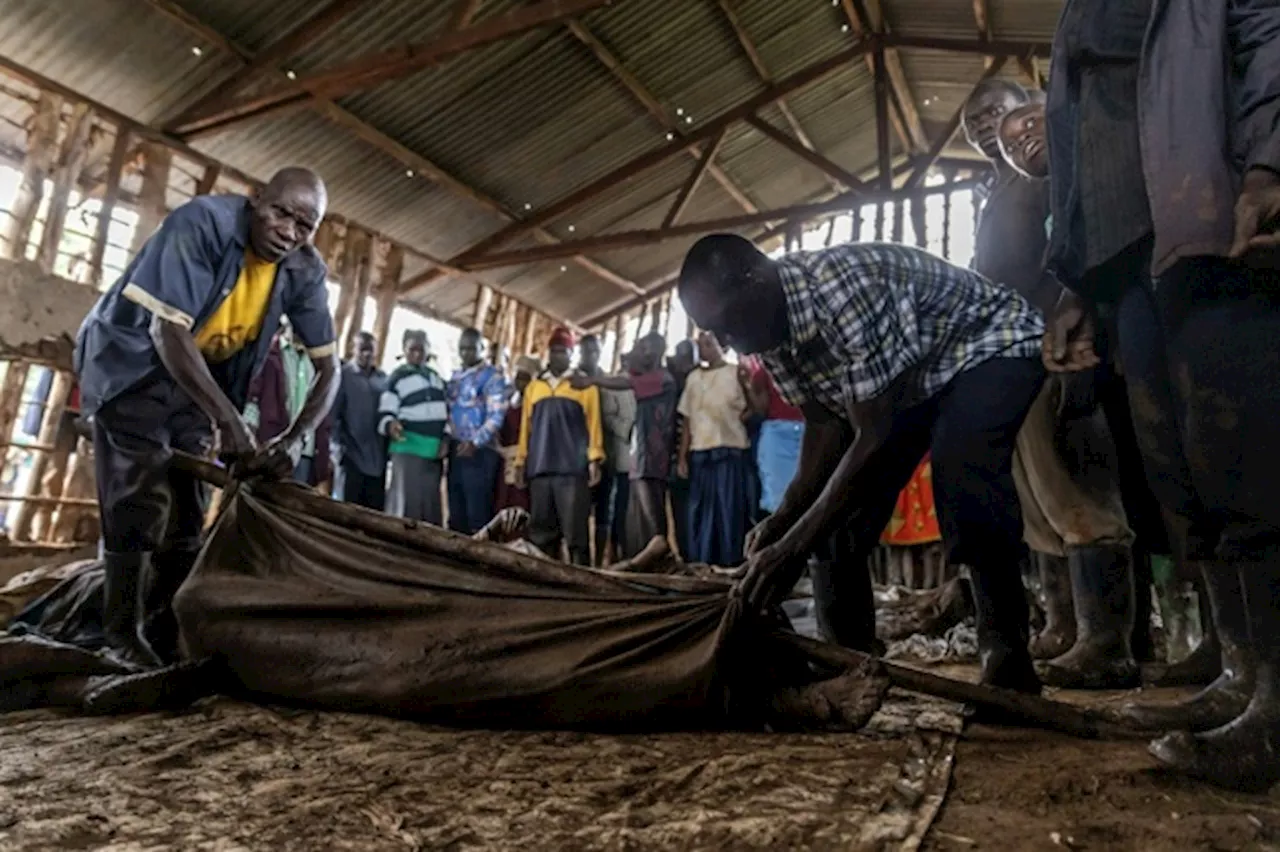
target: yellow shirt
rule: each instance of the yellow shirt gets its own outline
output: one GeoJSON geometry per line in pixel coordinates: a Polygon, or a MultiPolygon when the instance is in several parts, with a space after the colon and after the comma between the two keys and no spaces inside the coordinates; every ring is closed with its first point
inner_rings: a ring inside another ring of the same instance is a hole
{"type": "Polygon", "coordinates": [[[195,334],[196,345],[209,363],[219,363],[227,360],[258,339],[264,322],[276,276],[277,265],[258,259],[250,249],[246,249],[243,266],[234,287],[212,315],[195,334]]]}

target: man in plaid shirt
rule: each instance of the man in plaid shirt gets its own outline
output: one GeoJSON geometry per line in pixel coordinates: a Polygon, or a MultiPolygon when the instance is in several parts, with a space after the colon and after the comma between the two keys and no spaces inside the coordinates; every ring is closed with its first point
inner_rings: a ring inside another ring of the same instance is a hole
{"type": "Polygon", "coordinates": [[[1038,354],[1045,327],[1041,316],[1022,296],[917,248],[888,244],[854,244],[772,260],[740,236],[712,235],[697,242],[685,258],[678,292],[692,320],[742,354],[759,353],[786,400],[801,407],[807,421],[799,469],[776,513],[749,534],[747,571],[739,588],[753,608],[769,607],[787,593],[803,569],[805,556],[822,536],[842,527],[874,542],[890,517],[895,499],[927,450],[932,454],[935,499],[951,562],[970,566],[977,609],[983,682],[1034,693],[1041,687],[1027,651],[1027,610],[1018,567],[1024,553],[1022,519],[1010,469],[1015,437],[1045,378],[1038,354]]]}

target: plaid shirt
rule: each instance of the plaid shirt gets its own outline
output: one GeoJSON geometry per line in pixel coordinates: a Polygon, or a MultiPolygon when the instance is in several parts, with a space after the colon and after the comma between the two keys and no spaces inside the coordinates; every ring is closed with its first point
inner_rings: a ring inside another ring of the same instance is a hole
{"type": "Polygon", "coordinates": [[[880,243],[855,243],[815,252],[791,254],[778,261],[787,303],[790,339],[786,345],[761,355],[783,396],[795,406],[812,400],[843,415],[850,404],[875,398],[905,375],[899,406],[912,406],[936,395],[958,374],[996,357],[1037,358],[1045,328],[1041,315],[1017,293],[915,247],[880,243]]]}

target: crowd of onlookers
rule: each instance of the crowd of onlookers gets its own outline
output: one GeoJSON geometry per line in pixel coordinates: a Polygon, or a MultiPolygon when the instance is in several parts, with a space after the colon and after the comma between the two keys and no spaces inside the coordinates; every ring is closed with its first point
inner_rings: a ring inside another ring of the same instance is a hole
{"type": "MultiPolygon", "coordinates": [[[[448,378],[438,373],[425,331],[405,332],[398,366],[388,374],[378,368],[376,339],[366,332],[357,336],[353,356],[343,365],[337,399],[325,424],[307,439],[294,476],[302,483],[331,490],[333,498],[470,534],[479,530],[504,508],[515,506],[529,511],[528,539],[537,548],[581,565],[606,565],[635,555],[656,537],[668,539],[686,560],[731,567],[742,562],[744,537],[754,522],[775,508],[796,470],[804,424],[800,412],[784,402],[758,360],[731,363],[712,334],[680,342],[669,356],[663,335],[649,333],[619,358],[621,369],[612,375],[601,366],[601,341],[593,334],[579,339],[558,328],[546,343],[546,362],[523,355],[504,371],[476,329],[466,329],[459,337],[459,368],[448,378]]],[[[284,327],[252,389],[245,416],[264,441],[282,432],[300,411],[312,379],[312,364],[284,327]]]]}

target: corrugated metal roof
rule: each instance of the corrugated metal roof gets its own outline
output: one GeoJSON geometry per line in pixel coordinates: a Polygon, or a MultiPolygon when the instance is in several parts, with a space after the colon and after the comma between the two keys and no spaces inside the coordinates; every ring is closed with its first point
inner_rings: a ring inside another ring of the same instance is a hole
{"type": "MultiPolygon", "coordinates": [[[[405,78],[341,98],[343,108],[516,215],[546,206],[666,142],[666,130],[565,25],[556,24],[477,49],[405,78]]],[[[45,0],[0,0],[0,54],[143,122],[155,123],[225,82],[242,65],[143,0],[50,3],[45,0]]],[[[437,258],[454,256],[510,222],[508,216],[421,176],[407,177],[405,164],[313,111],[294,111],[251,122],[197,142],[198,148],[259,179],[285,164],[306,164],[327,177],[335,211],[437,258]]],[[[686,130],[693,130],[765,89],[715,0],[617,0],[580,18],[585,27],[686,130]]],[[[828,0],[729,0],[770,77],[782,79],[852,45],[842,9],[828,0]]],[[[786,99],[793,114],[824,156],[851,172],[874,167],[876,138],[873,87],[864,62],[856,61],[786,99]]],[[[427,42],[447,28],[455,4],[414,0],[368,0],[286,64],[300,75],[403,44],[427,42]]],[[[830,192],[830,183],[820,171],[743,124],[728,132],[716,163],[761,209],[786,206],[830,192]]],[[[561,239],[658,226],[695,162],[681,154],[600,195],[547,226],[561,239]]],[[[483,278],[553,314],[582,319],[634,294],[566,259],[487,271],[483,278]]],[[[255,0],[179,0],[186,11],[251,54],[266,48],[323,7],[312,0],[285,0],[265,6],[255,0]]],[[[903,49],[899,53],[927,133],[948,120],[984,69],[977,55],[903,49]]],[[[970,39],[977,36],[971,4],[933,0],[882,0],[888,20],[896,33],[970,39]]],[[[1062,0],[989,0],[994,38],[1049,40],[1062,0]]],[[[593,259],[643,287],[677,266],[688,239],[639,248],[593,253],[593,259]]],[[[474,305],[474,284],[443,277],[414,293],[413,300],[427,309],[469,321],[474,305]]],[[[690,201],[683,222],[737,215],[742,207],[709,175],[690,201]]],[[[476,20],[525,6],[527,0],[485,0],[476,20]]],[[[786,134],[792,130],[774,108],[761,113],[786,134]]],[[[421,258],[408,258],[406,275],[426,268],[421,258]]],[[[540,244],[529,234],[501,249],[540,244]]],[[[1010,62],[1005,73],[1015,80],[1019,69],[1010,62]]]]}

